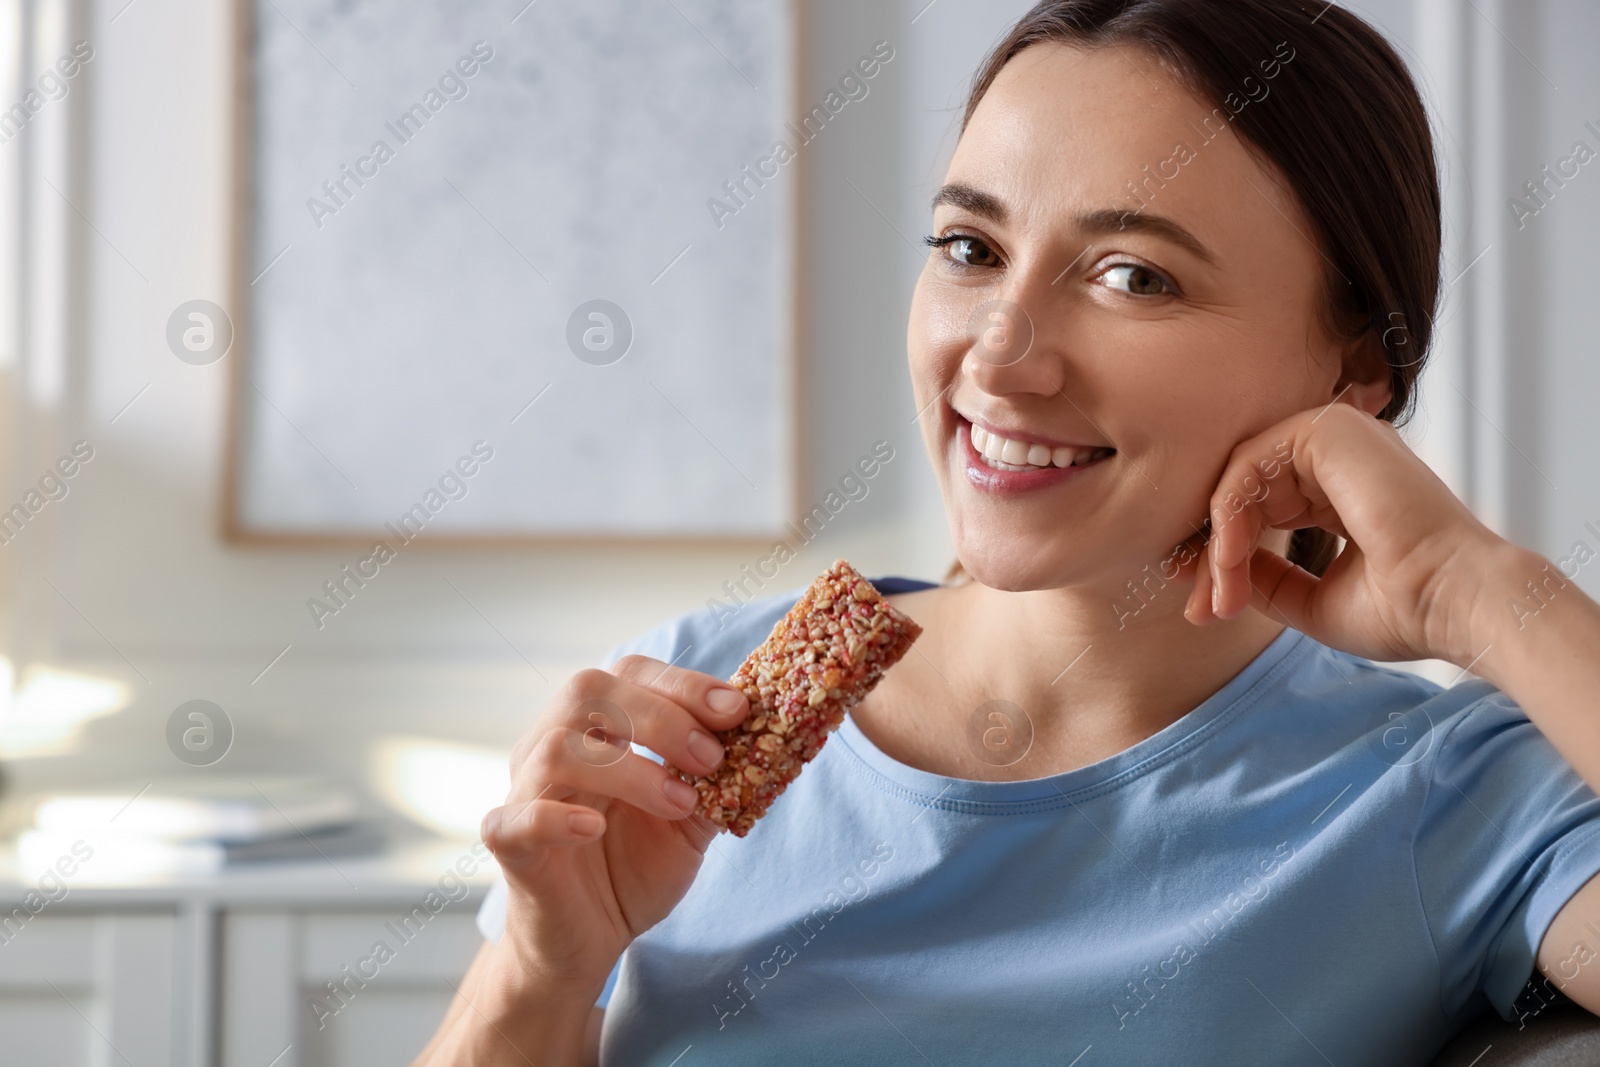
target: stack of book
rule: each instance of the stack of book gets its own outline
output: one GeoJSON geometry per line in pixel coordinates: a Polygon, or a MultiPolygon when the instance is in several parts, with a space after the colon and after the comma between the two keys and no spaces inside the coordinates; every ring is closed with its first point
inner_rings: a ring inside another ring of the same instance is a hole
{"type": "Polygon", "coordinates": [[[305,860],[369,853],[382,846],[376,826],[357,817],[354,801],[346,791],[307,779],[254,777],[181,779],[49,795],[38,799],[32,828],[19,836],[17,848],[21,874],[52,867],[61,856],[93,856],[81,863],[86,877],[94,881],[116,881],[144,876],[209,874],[240,864],[305,860]]]}

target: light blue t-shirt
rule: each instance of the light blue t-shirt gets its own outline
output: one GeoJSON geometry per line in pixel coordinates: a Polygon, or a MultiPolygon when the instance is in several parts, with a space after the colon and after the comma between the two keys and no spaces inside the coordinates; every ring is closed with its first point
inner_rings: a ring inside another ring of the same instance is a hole
{"type": "MultiPolygon", "coordinates": [[[[1477,679],[1442,691],[1433,683],[1329,649],[1288,629],[1242,672],[1181,720],[1109,759],[1047,778],[999,783],[954,779],[914,769],[883,754],[849,720],[746,839],[719,835],[685,899],[625,952],[608,990],[603,1065],[820,1064],[1253,1064],[1424,1065],[1469,1017],[1490,1005],[1508,1019],[1551,918],[1600,867],[1600,801],[1509,698],[1477,679]]],[[[733,620],[693,612],[620,647],[726,678],[798,597],[799,590],[747,604],[733,620]]],[[[479,913],[484,935],[498,939],[505,915],[502,883],[479,913]]],[[[886,594],[927,587],[927,582],[875,579],[886,594]]]]}

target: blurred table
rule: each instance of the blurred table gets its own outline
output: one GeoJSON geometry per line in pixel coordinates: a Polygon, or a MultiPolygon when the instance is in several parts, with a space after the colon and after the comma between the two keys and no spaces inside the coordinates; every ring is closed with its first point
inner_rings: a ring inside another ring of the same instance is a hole
{"type": "Polygon", "coordinates": [[[53,877],[18,871],[14,853],[0,852],[0,1045],[9,1061],[37,1067],[84,1067],[113,1061],[138,1067],[363,1067],[409,1063],[436,1027],[480,942],[473,915],[496,871],[481,844],[425,839],[375,855],[234,867],[208,876],[118,878],[88,862],[66,862],[53,877]]]}

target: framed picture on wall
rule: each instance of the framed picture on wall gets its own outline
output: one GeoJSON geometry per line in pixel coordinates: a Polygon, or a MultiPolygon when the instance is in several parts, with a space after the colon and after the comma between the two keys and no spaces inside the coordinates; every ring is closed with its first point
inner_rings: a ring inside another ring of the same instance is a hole
{"type": "Polygon", "coordinates": [[[371,0],[241,0],[233,397],[223,529],[245,542],[318,541],[427,530],[430,540],[765,539],[797,514],[800,482],[800,380],[795,324],[799,173],[806,150],[794,127],[800,20],[791,0],[686,0],[640,5],[617,0],[513,6],[476,0],[393,5],[371,0]]]}

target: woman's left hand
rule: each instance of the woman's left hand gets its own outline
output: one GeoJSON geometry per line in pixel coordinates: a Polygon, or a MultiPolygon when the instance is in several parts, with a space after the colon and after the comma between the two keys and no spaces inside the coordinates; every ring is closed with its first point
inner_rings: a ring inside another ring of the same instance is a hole
{"type": "Polygon", "coordinates": [[[1393,427],[1346,403],[1298,413],[1235,447],[1211,500],[1212,537],[1194,565],[1196,581],[1184,615],[1196,625],[1234,617],[1252,607],[1330,647],[1375,660],[1444,659],[1465,667],[1481,650],[1474,623],[1482,607],[1475,602],[1489,570],[1513,566],[1528,554],[1491,532],[1408,447],[1393,427]],[[1267,529],[1292,529],[1316,526],[1345,538],[1347,543],[1320,580],[1261,545],[1267,529]]]}

